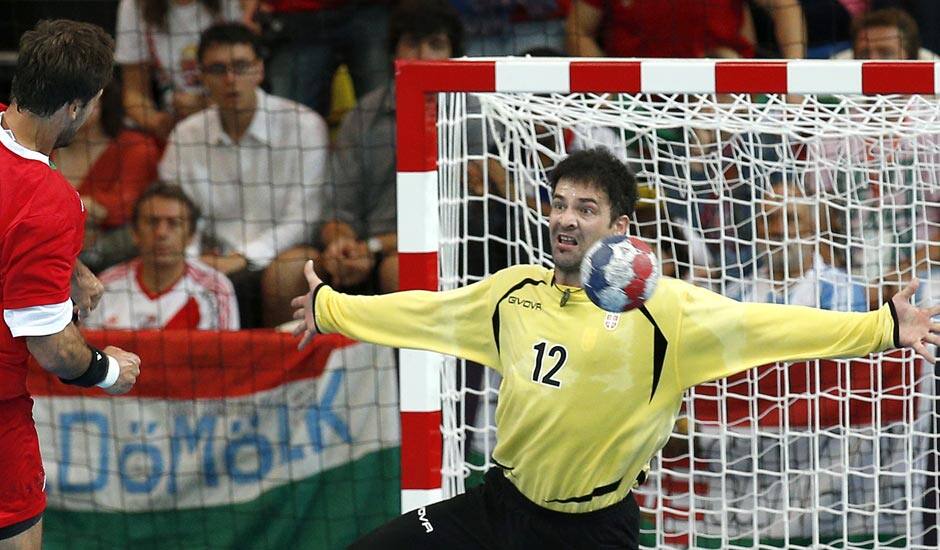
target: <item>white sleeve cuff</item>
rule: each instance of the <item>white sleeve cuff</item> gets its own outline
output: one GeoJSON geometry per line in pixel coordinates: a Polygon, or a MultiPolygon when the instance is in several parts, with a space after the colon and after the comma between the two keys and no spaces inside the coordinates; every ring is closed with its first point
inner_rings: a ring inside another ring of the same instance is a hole
{"type": "Polygon", "coordinates": [[[95,385],[99,387],[105,389],[109,388],[115,384],[118,379],[120,372],[120,367],[117,360],[113,357],[109,355],[108,358],[109,365],[107,374],[104,380],[95,385]]]}
{"type": "Polygon", "coordinates": [[[60,304],[36,306],[18,309],[4,309],[3,314],[5,323],[9,328],[13,337],[36,336],[48,336],[62,331],[72,321],[73,311],[72,299],[68,299],[60,304]]]}

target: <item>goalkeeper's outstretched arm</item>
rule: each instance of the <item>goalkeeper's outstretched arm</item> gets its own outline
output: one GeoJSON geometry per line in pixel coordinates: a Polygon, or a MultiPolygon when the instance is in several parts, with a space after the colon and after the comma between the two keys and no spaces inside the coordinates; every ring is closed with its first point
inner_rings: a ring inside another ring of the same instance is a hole
{"type": "Polygon", "coordinates": [[[310,292],[293,300],[294,318],[305,320],[295,331],[295,335],[303,335],[298,347],[303,348],[318,333],[339,333],[354,339],[392,347],[428,350],[457,356],[499,369],[499,360],[492,330],[488,330],[492,316],[490,295],[493,291],[493,277],[458,289],[442,292],[408,291],[376,296],[350,296],[339,293],[324,284],[314,270],[312,261],[308,261],[304,268],[304,274],[310,286],[310,292]]]}
{"type": "Polygon", "coordinates": [[[879,310],[867,313],[849,313],[826,311],[809,307],[766,304],[740,303],[700,288],[689,286],[682,303],[681,324],[675,357],[678,375],[684,387],[690,387],[710,380],[726,377],[756,366],[781,361],[857,357],[897,347],[909,347],[932,363],[934,358],[927,345],[940,343],[940,323],[934,323],[931,317],[940,314],[940,306],[919,309],[910,302],[919,283],[915,278],[879,310]]]}

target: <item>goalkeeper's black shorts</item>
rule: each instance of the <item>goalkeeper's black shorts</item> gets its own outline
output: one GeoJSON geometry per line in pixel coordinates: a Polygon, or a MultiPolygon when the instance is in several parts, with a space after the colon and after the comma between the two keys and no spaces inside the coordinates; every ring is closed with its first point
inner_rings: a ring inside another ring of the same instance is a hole
{"type": "Polygon", "coordinates": [[[561,549],[636,549],[639,545],[639,508],[631,493],[619,503],[597,511],[578,514],[557,512],[540,507],[523,496],[499,470],[492,469],[486,474],[484,483],[454,498],[419,509],[398,517],[352,544],[351,549],[439,549],[450,550],[477,549],[538,550],[561,549]]]}

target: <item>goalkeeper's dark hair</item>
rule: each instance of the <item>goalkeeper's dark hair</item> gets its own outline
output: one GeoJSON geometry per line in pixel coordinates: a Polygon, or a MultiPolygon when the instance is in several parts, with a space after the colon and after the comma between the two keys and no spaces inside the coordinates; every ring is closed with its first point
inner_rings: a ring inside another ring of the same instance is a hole
{"type": "Polygon", "coordinates": [[[24,33],[20,40],[16,67],[12,81],[11,94],[18,108],[40,117],[49,117],[65,105],[78,101],[84,106],[106,86],[112,77],[114,41],[101,27],[88,23],[61,19],[40,21],[35,28],[24,33]]]}
{"type": "Polygon", "coordinates": [[[591,185],[605,192],[611,205],[611,223],[624,214],[632,219],[638,195],[636,181],[628,167],[604,147],[602,147],[574,152],[556,165],[549,175],[550,186],[553,193],[560,179],[567,179],[573,182],[591,185]]]}
{"type": "Polygon", "coordinates": [[[141,206],[148,200],[155,197],[177,200],[184,205],[188,212],[189,230],[189,236],[195,233],[198,221],[201,216],[201,210],[179,185],[171,184],[162,182],[158,182],[142,193],[135,203],[133,207],[131,220],[134,227],[137,228],[141,212],[141,206]]]}

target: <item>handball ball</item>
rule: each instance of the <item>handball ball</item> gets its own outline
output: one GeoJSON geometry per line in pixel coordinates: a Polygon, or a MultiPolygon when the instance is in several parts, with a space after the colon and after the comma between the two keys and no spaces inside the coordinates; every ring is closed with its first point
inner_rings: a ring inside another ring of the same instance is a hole
{"type": "Polygon", "coordinates": [[[581,282],[589,299],[603,310],[613,313],[620,313],[637,308],[652,296],[660,276],[656,258],[649,246],[637,238],[623,235],[612,235],[599,240],[589,249],[582,262],[581,269],[581,282]]]}

